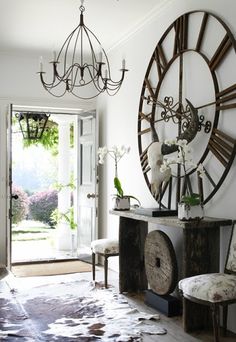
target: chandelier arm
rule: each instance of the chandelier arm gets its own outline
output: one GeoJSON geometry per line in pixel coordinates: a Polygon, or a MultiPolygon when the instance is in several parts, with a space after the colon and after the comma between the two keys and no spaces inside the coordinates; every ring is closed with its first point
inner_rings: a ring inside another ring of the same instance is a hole
{"type": "Polygon", "coordinates": [[[67,37],[62,46],[58,54],[57,58],[57,62],[59,62],[59,59],[62,54],[62,52],[65,46],[67,46],[66,49],[66,51],[68,51],[68,47],[74,34],[79,27],[80,29],[80,25],[78,25],[67,37]]]}
{"type": "MultiPolygon", "coordinates": [[[[87,36],[88,38],[89,37],[89,42],[90,41],[92,40],[90,38],[88,34],[88,32],[92,35],[99,45],[105,58],[105,63],[107,66],[109,78],[110,76],[110,67],[108,58],[106,53],[100,41],[92,31],[85,25],[84,24],[84,29],[86,29],[87,36]]],[[[98,63],[96,59],[96,56],[95,59],[96,63],[98,63]]],[[[94,52],[94,49],[93,50],[94,52]]]]}
{"type": "MultiPolygon", "coordinates": [[[[78,70],[80,67],[76,64],[72,66],[77,68],[76,75],[74,79],[75,79],[74,83],[74,87],[81,87],[89,84],[93,82],[93,77],[91,77],[92,78],[88,81],[84,83],[80,84],[76,83],[77,73],[78,75],[78,70]]],[[[92,68],[95,66],[86,64],[84,66],[84,70],[89,69],[87,70],[91,70],[88,68],[91,66],[92,68]]],[[[91,76],[91,72],[90,71],[90,76],[91,76]]]]}
{"type": "MultiPolygon", "coordinates": [[[[103,79],[100,75],[97,79],[98,80],[95,80],[90,69],[91,68],[87,68],[88,71],[90,75],[91,79],[92,83],[93,81],[94,86],[97,90],[98,92],[102,92],[106,89],[106,85],[107,79],[103,79]],[[102,81],[103,87],[100,86],[99,81],[102,81]]],[[[93,67],[92,64],[91,67],[93,67]]]]}
{"type": "Polygon", "coordinates": [[[115,87],[121,84],[122,84],[124,77],[124,73],[122,70],[122,75],[119,81],[113,81],[112,79],[108,79],[108,82],[107,82],[109,86],[114,86],[115,87]]]}
{"type": "Polygon", "coordinates": [[[54,78],[53,77],[53,81],[50,83],[45,82],[44,79],[43,74],[47,74],[44,72],[39,72],[40,76],[41,83],[42,83],[44,87],[52,88],[54,84],[56,79],[54,78]]]}
{"type": "Polygon", "coordinates": [[[96,58],[96,54],[95,54],[93,46],[89,35],[88,31],[93,34],[93,35],[96,39],[96,40],[103,52],[104,52],[103,48],[102,48],[101,44],[94,34],[84,25],[84,31],[87,37],[90,48],[91,53],[92,57],[91,56],[92,60],[92,63],[95,70],[98,70],[95,67],[95,65],[99,63],[96,58]]]}
{"type": "MultiPolygon", "coordinates": [[[[81,27],[81,25],[80,25],[76,28],[79,28],[77,33],[76,35],[75,42],[73,50],[72,61],[72,66],[74,66],[74,64],[75,64],[79,65],[77,67],[81,68],[83,65],[83,58],[82,51],[81,49],[80,60],[81,65],[78,64],[78,63],[74,63],[76,55],[77,44],[80,36],[82,37],[81,34],[82,36],[82,31],[83,31],[81,27]]],[[[73,68],[72,69],[71,76],[73,80],[73,68]]]]}
{"type": "Polygon", "coordinates": [[[43,84],[44,89],[53,96],[59,98],[65,95],[66,93],[66,88],[62,94],[58,95],[52,92],[51,93],[51,89],[55,89],[53,88],[48,88],[44,85],[43,84]]]}
{"type": "Polygon", "coordinates": [[[51,90],[55,88],[62,83],[66,84],[67,83],[63,80],[61,80],[57,78],[58,83],[55,83],[55,81],[51,83],[46,83],[43,79],[43,72],[41,72],[40,75],[41,81],[45,90],[47,90],[50,94],[56,96],[54,97],[59,97],[63,96],[66,92],[67,90],[65,85],[65,91],[61,94],[63,95],[54,95],[51,90]]]}
{"type": "Polygon", "coordinates": [[[117,94],[121,87],[121,84],[116,90],[111,92],[109,88],[106,89],[106,91],[109,96],[113,96],[117,94]]]}

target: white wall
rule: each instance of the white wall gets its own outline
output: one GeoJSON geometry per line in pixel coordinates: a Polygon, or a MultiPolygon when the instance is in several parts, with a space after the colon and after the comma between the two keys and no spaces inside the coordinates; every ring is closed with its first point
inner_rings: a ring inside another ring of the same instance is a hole
{"type": "MultiPolygon", "coordinates": [[[[106,145],[110,146],[123,144],[131,147],[131,151],[129,156],[125,156],[119,165],[119,175],[126,193],[136,196],[140,199],[144,207],[155,207],[156,203],[152,197],[147,187],[140,167],[138,150],[137,133],[137,123],[139,100],[142,84],[148,63],[156,45],[165,30],[177,17],[186,12],[193,10],[205,10],[217,15],[223,19],[235,35],[236,30],[235,17],[236,4],[234,0],[228,0],[224,1],[220,0],[187,0],[175,0],[171,1],[167,1],[165,6],[148,22],[137,32],[126,41],[121,44],[114,50],[110,52],[111,65],[119,65],[121,59],[125,57],[127,62],[127,66],[130,70],[127,75],[120,91],[115,97],[109,97],[103,96],[98,99],[98,110],[100,117],[100,145],[106,145]]],[[[108,214],[111,207],[111,195],[114,191],[113,186],[114,166],[111,160],[108,160],[106,164],[100,167],[100,225],[102,233],[101,236],[113,237],[118,235],[118,217],[108,214]]],[[[205,206],[207,216],[231,218],[235,218],[236,161],[235,161],[225,181],[212,201],[205,206]]],[[[229,237],[229,227],[223,229],[221,242],[222,266],[229,237]]],[[[232,305],[230,309],[229,320],[229,328],[236,331],[233,325],[233,318],[236,314],[236,306],[232,305]]],[[[110,264],[113,268],[117,269],[118,265],[117,260],[112,262],[111,259],[110,264]]],[[[236,115],[232,120],[232,125],[236,125],[236,115]]],[[[174,237],[172,232],[172,240],[177,240],[179,237],[174,237]]],[[[174,245],[180,243],[174,241],[174,245]]]]}

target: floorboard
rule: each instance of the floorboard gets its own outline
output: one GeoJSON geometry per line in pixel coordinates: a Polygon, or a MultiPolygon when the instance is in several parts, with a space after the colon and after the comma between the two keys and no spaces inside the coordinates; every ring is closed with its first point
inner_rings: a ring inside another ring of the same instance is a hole
{"type": "MultiPolygon", "coordinates": [[[[180,316],[169,318],[160,313],[160,327],[167,329],[167,335],[153,336],[146,335],[143,340],[143,342],[159,342],[157,341],[166,342],[197,342],[201,341],[208,342],[213,342],[213,336],[211,331],[200,331],[190,334],[185,333],[182,327],[182,317],[180,316]]],[[[56,281],[64,280],[68,281],[84,279],[91,280],[93,275],[89,272],[83,273],[76,273],[67,275],[47,276],[23,278],[17,278],[10,274],[6,275],[6,271],[0,272],[0,276],[1,282],[6,282],[7,286],[14,287],[25,289],[29,289],[33,286],[36,286],[53,283],[56,281]]],[[[158,311],[144,304],[144,295],[140,293],[138,294],[127,294],[125,295],[131,305],[143,312],[156,314],[158,311]]],[[[118,273],[111,270],[108,271],[108,283],[115,287],[118,292],[118,273]]],[[[220,336],[220,342],[236,342],[236,335],[228,331],[227,337],[220,336]]],[[[104,278],[103,267],[97,267],[96,274],[96,280],[101,282],[104,278]]]]}

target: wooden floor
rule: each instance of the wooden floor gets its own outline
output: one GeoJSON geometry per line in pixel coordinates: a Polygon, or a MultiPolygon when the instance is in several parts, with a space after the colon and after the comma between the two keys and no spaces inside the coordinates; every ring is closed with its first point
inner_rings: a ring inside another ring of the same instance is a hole
{"type": "MultiPolygon", "coordinates": [[[[167,329],[167,334],[159,336],[150,336],[148,335],[144,336],[143,342],[156,342],[160,341],[167,342],[197,342],[201,341],[208,342],[213,342],[212,332],[200,331],[196,332],[193,334],[188,334],[183,331],[182,324],[182,319],[180,316],[172,318],[169,318],[160,313],[160,327],[167,329]]],[[[75,280],[84,279],[91,280],[92,276],[91,273],[78,273],[66,275],[50,276],[23,278],[16,278],[11,274],[7,276],[0,273],[0,279],[9,283],[13,287],[22,288],[26,289],[36,285],[52,283],[56,277],[62,280],[66,278],[67,279],[75,280]]],[[[133,306],[144,312],[156,314],[156,310],[145,305],[143,299],[143,294],[125,294],[131,306],[133,306]]],[[[118,273],[109,270],[108,275],[108,283],[114,286],[118,291],[118,273]]],[[[220,342],[236,342],[236,334],[228,332],[227,337],[220,337],[220,342]]],[[[98,266],[96,273],[96,281],[103,281],[103,268],[98,266]]]]}

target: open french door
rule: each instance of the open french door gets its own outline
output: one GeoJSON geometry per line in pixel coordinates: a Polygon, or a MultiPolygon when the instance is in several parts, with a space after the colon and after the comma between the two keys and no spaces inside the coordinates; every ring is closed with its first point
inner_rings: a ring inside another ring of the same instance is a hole
{"type": "Polygon", "coordinates": [[[78,209],[77,213],[78,217],[78,244],[79,258],[85,260],[90,261],[91,257],[91,250],[90,246],[92,240],[97,238],[97,217],[98,195],[97,168],[97,149],[98,125],[95,111],[84,113],[82,114],[84,115],[78,118],[78,177],[77,181],[78,195],[77,197],[78,201],[77,207],[78,209]]]}

